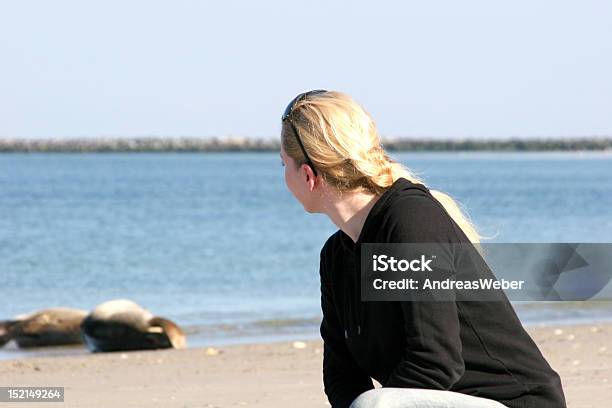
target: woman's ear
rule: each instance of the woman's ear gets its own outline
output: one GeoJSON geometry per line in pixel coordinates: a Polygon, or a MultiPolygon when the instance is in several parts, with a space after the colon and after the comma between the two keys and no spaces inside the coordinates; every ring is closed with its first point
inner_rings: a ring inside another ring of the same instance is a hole
{"type": "Polygon", "coordinates": [[[304,174],[305,180],[308,186],[308,190],[311,192],[314,191],[314,190],[317,185],[318,179],[316,175],[314,173],[311,167],[307,164],[302,164],[301,168],[304,172],[304,174]]]}

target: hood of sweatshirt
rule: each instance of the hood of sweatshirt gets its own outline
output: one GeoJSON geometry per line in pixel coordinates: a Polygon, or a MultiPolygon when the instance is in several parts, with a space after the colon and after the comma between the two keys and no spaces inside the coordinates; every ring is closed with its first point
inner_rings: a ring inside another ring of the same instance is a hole
{"type": "Polygon", "coordinates": [[[399,199],[408,195],[431,195],[430,190],[424,185],[420,183],[414,183],[404,178],[398,178],[379,198],[369,211],[359,236],[356,243],[347,234],[340,230],[341,241],[346,255],[354,257],[355,266],[354,273],[352,277],[353,285],[354,300],[357,304],[352,306],[353,316],[353,321],[357,325],[355,329],[349,328],[345,328],[345,339],[354,334],[361,335],[361,330],[363,319],[363,302],[361,300],[361,288],[360,284],[361,280],[360,271],[360,252],[359,248],[362,243],[367,243],[371,231],[380,226],[380,218],[385,212],[389,208],[399,199]]]}

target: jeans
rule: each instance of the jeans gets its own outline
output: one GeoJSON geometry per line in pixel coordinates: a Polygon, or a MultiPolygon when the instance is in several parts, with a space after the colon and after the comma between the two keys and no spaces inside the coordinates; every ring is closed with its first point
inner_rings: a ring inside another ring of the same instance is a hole
{"type": "Polygon", "coordinates": [[[366,391],[357,397],[352,403],[349,408],[507,408],[505,405],[493,400],[468,395],[451,391],[426,389],[384,387],[366,391]]]}

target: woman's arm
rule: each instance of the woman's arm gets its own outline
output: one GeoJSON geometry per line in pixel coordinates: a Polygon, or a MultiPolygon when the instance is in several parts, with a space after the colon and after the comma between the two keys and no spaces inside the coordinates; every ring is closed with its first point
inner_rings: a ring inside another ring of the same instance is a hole
{"type": "Polygon", "coordinates": [[[325,266],[324,248],[321,252],[320,270],[321,288],[321,304],[323,315],[320,331],[324,342],[323,363],[323,378],[325,392],[333,408],[347,408],[356,397],[367,390],[374,388],[370,377],[364,373],[351,356],[344,339],[344,331],[340,323],[333,299],[325,266]]]}
{"type": "MultiPolygon", "coordinates": [[[[408,387],[447,390],[460,379],[465,370],[462,354],[462,343],[460,337],[460,327],[457,303],[452,301],[404,301],[400,303],[404,320],[404,329],[406,336],[405,352],[394,371],[383,385],[389,387],[408,387]]],[[[411,196],[397,204],[393,210],[387,224],[389,242],[402,243],[438,243],[445,244],[459,241],[450,219],[444,210],[434,202],[434,198],[422,196],[411,196]]],[[[438,255],[447,258],[442,262],[448,265],[453,265],[452,254],[447,244],[438,255]]]]}
{"type": "Polygon", "coordinates": [[[454,302],[407,302],[401,302],[406,336],[406,347],[403,357],[387,380],[383,385],[387,387],[406,387],[447,390],[462,377],[465,369],[461,353],[461,341],[459,337],[459,326],[456,307],[454,302]]]}

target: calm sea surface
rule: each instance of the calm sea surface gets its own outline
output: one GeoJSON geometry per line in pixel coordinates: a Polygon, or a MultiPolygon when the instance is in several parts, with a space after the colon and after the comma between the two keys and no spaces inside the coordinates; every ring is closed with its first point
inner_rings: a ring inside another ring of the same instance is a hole
{"type": "MultiPolygon", "coordinates": [[[[257,338],[281,338],[298,334],[316,336],[320,317],[318,272],[319,252],[327,237],[337,229],[325,216],[307,214],[286,189],[278,153],[167,154],[0,154],[0,319],[45,307],[65,306],[89,309],[108,299],[131,298],[156,313],[176,321],[187,330],[191,345],[234,342],[257,338]]],[[[612,242],[612,153],[455,153],[398,153],[393,156],[421,175],[429,187],[451,193],[467,210],[472,219],[493,242],[612,242]]],[[[571,305],[515,305],[524,323],[607,319],[612,316],[608,303],[571,305]]]]}

